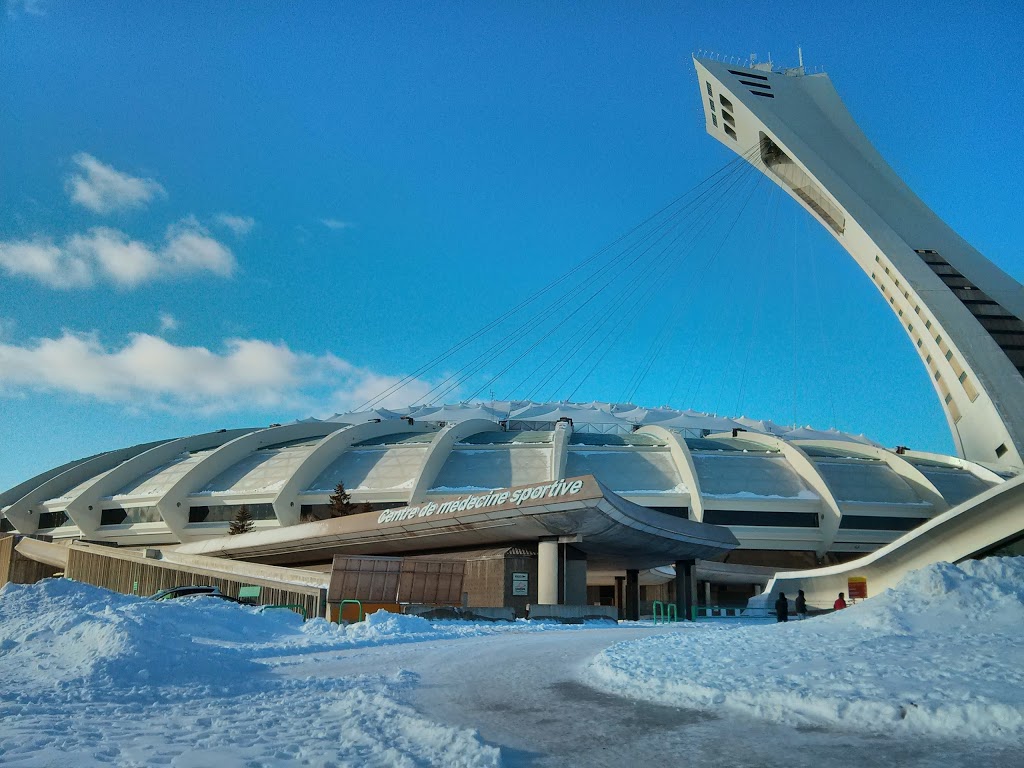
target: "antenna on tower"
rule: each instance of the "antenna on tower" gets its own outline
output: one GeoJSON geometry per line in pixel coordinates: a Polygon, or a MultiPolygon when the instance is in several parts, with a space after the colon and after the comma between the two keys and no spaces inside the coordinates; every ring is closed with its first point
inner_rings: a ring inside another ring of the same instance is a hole
{"type": "Polygon", "coordinates": [[[798,61],[799,67],[803,68],[804,65],[803,60],[802,53],[802,49],[799,45],[798,48],[798,61]]]}

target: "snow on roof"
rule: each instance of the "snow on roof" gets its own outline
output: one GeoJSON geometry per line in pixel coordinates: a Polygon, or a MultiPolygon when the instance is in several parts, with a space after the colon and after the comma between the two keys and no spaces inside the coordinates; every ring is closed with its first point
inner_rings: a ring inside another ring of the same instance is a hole
{"type": "Polygon", "coordinates": [[[499,400],[465,402],[438,406],[422,405],[396,409],[379,408],[350,413],[336,414],[324,421],[345,424],[358,424],[376,420],[391,420],[408,417],[427,422],[458,422],[474,419],[515,422],[520,428],[523,423],[549,424],[563,418],[572,419],[574,426],[601,425],[604,431],[616,431],[627,433],[640,425],[654,424],[668,428],[725,432],[736,428],[795,439],[835,440],[882,447],[879,443],[860,435],[853,435],[835,430],[817,430],[809,426],[796,429],[779,425],[769,420],[754,419],[743,416],[735,418],[720,416],[691,409],[679,410],[664,406],[649,408],[628,403],[608,403],[593,401],[588,403],[499,400]]]}
{"type": "Polygon", "coordinates": [[[770,420],[759,420],[743,416],[733,419],[743,427],[749,430],[779,436],[786,434],[791,429],[788,427],[781,426],[770,420]]]}
{"type": "Polygon", "coordinates": [[[695,411],[687,410],[673,417],[656,422],[659,426],[678,429],[709,430],[714,432],[721,431],[727,431],[737,428],[742,428],[743,425],[734,420],[702,413],[695,411]]]}
{"type": "Polygon", "coordinates": [[[659,408],[647,408],[639,406],[635,406],[625,410],[618,410],[614,411],[615,415],[620,418],[634,424],[648,424],[659,423],[667,419],[674,418],[682,413],[677,410],[663,407],[659,408]]]}
{"type": "Polygon", "coordinates": [[[414,420],[430,422],[459,422],[474,419],[486,419],[496,421],[508,418],[508,412],[478,404],[463,403],[456,405],[446,405],[438,407],[423,407],[412,410],[409,414],[414,420]]]}
{"type": "Polygon", "coordinates": [[[862,435],[853,435],[833,429],[825,430],[817,430],[809,426],[799,428],[785,432],[783,436],[791,440],[824,440],[856,443],[878,447],[883,447],[879,444],[862,435]]]}
{"type": "Polygon", "coordinates": [[[582,406],[570,403],[556,403],[552,404],[534,404],[512,412],[508,418],[515,421],[555,422],[563,418],[570,418],[574,424],[593,424],[618,425],[628,429],[631,425],[610,411],[586,406],[582,406]]]}
{"type": "Polygon", "coordinates": [[[324,421],[330,422],[348,424],[356,424],[379,420],[399,419],[401,415],[396,412],[386,409],[372,409],[369,410],[352,413],[336,414],[324,421]]]}

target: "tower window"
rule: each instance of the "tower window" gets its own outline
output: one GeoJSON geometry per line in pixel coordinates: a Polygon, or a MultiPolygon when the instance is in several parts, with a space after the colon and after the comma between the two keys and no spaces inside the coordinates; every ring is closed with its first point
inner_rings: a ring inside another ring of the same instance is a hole
{"type": "Polygon", "coordinates": [[[713,96],[712,86],[711,86],[710,82],[706,81],[706,86],[709,96],[713,96]]]}
{"type": "Polygon", "coordinates": [[[995,448],[995,455],[999,458],[1006,454],[1008,450],[1004,443],[995,448]]]}

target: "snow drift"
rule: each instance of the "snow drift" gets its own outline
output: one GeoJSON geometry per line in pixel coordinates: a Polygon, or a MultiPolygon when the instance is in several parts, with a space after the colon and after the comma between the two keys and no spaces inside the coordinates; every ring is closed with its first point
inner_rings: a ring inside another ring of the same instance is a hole
{"type": "Polygon", "coordinates": [[[733,710],[780,722],[805,725],[826,724],[865,731],[1022,742],[1024,731],[1024,558],[994,558],[955,565],[942,562],[908,574],[896,588],[841,612],[804,621],[764,626],[690,626],[677,633],[617,644],[600,654],[589,668],[598,686],[605,690],[659,703],[690,708],[733,710]]]}
{"type": "Polygon", "coordinates": [[[321,620],[306,623],[288,610],[265,612],[208,597],[160,602],[120,595],[72,581],[50,579],[31,586],[7,585],[0,593],[0,743],[0,764],[24,766],[63,764],[73,755],[74,765],[254,766],[258,765],[499,766],[499,750],[482,744],[473,731],[436,725],[398,701],[411,676],[289,679],[274,672],[281,658],[331,649],[445,635],[420,618],[375,616],[357,629],[342,630],[321,620]]]}

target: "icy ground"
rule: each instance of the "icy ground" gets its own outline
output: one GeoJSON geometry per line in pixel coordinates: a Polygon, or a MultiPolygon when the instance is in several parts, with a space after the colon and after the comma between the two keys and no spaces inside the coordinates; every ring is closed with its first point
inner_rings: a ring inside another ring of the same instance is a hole
{"type": "Polygon", "coordinates": [[[1024,766],[1023,686],[1024,562],[996,559],[958,567],[942,564],[913,574],[896,590],[834,615],[786,625],[726,620],[666,629],[634,624],[564,628],[542,624],[465,624],[379,614],[344,630],[278,610],[266,613],[206,598],[157,604],[58,579],[0,590],[0,766],[170,766],[625,766],[637,764],[723,766],[1024,766]]]}

